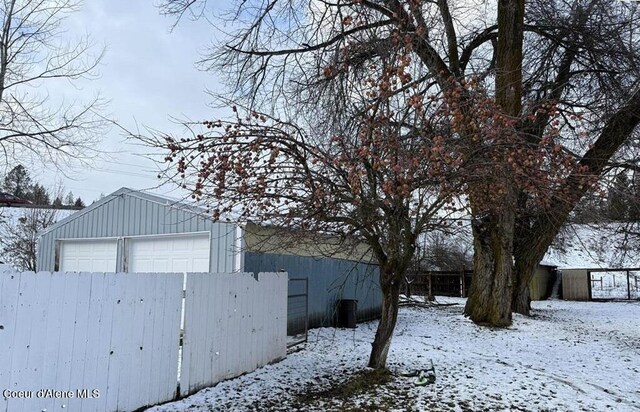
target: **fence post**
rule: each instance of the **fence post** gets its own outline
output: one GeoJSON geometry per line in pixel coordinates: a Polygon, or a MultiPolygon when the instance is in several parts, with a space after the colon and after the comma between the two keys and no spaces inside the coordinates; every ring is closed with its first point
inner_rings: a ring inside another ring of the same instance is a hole
{"type": "Polygon", "coordinates": [[[309,280],[308,275],[306,279],[305,277],[305,290],[306,300],[305,305],[306,303],[305,312],[305,342],[309,341],[308,340],[309,320],[309,280]]]}
{"type": "Polygon", "coordinates": [[[630,279],[630,271],[628,270],[626,271],[627,277],[627,284],[628,300],[631,300],[631,296],[630,279]]]}

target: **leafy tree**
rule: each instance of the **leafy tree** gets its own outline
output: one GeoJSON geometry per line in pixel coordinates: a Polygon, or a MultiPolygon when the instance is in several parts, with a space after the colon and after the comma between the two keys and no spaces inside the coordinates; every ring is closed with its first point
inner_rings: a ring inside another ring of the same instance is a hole
{"type": "Polygon", "coordinates": [[[349,122],[325,135],[313,127],[308,128],[251,111],[243,114],[238,108],[236,121],[205,122],[206,130],[190,138],[176,139],[166,136],[146,139],[146,143],[170,149],[167,162],[176,166],[175,178],[199,200],[211,205],[213,216],[218,219],[234,211],[240,220],[263,222],[304,232],[308,236],[330,236],[349,244],[354,241],[367,244],[380,267],[380,283],[383,294],[381,319],[372,346],[369,367],[384,368],[397,318],[400,288],[415,251],[416,241],[420,235],[443,223],[446,212],[457,209],[451,196],[459,182],[457,178],[466,164],[454,141],[444,142],[443,131],[460,126],[451,121],[447,108],[425,96],[418,96],[407,88],[402,99],[386,90],[386,84],[408,81],[406,59],[393,57],[372,69],[370,80],[382,94],[374,105],[369,105],[367,99],[353,99],[349,122]],[[402,121],[409,118],[423,126],[419,130],[403,126],[402,121]]]}

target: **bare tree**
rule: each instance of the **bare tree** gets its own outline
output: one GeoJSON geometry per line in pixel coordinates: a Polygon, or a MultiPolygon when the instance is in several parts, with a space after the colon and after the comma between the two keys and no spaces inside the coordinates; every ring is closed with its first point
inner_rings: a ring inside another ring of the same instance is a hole
{"type": "Polygon", "coordinates": [[[30,160],[36,160],[47,166],[58,166],[67,164],[72,161],[88,161],[99,153],[96,144],[106,123],[98,113],[102,105],[99,96],[85,103],[65,102],[62,96],[50,96],[46,87],[56,81],[65,80],[72,85],[79,79],[94,77],[96,68],[102,56],[93,54],[93,46],[88,38],[73,41],[67,40],[63,23],[68,16],[79,9],[78,3],[72,0],[1,0],[0,5],[0,152],[7,163],[19,162],[26,163],[30,160]]]}
{"type": "MultiPolygon", "coordinates": [[[[543,101],[553,102],[560,115],[563,133],[563,149],[575,154],[578,166],[554,192],[554,202],[547,208],[533,207],[526,195],[518,194],[518,215],[514,245],[515,270],[513,308],[515,312],[528,314],[530,309],[529,286],[536,264],[541,260],[557,233],[569,217],[572,210],[602,174],[608,171],[610,162],[625,143],[637,138],[636,132],[640,117],[640,95],[638,63],[639,49],[637,4],[594,0],[565,0],[556,2],[528,2],[525,29],[537,36],[536,41],[526,42],[524,67],[531,66],[523,83],[525,99],[533,109],[543,101]],[[581,120],[580,126],[574,121],[576,112],[581,120]]],[[[521,130],[533,140],[548,123],[541,117],[536,121],[523,123],[521,130]]]]}
{"type": "Polygon", "coordinates": [[[453,226],[454,230],[442,231],[437,231],[429,234],[421,240],[420,252],[416,256],[416,266],[424,270],[430,270],[459,271],[464,268],[468,269],[472,267],[472,247],[471,232],[470,228],[453,226]]]}
{"type": "Polygon", "coordinates": [[[435,117],[424,106],[435,104],[424,97],[416,97],[409,87],[404,90],[404,110],[393,104],[395,95],[387,91],[384,84],[409,82],[401,59],[390,59],[397,66],[391,71],[388,66],[378,67],[376,84],[371,88],[385,96],[361,112],[356,105],[351,120],[339,133],[326,135],[316,129],[278,120],[254,111],[234,108],[238,113],[237,120],[205,122],[207,130],[192,137],[177,139],[167,136],[143,139],[148,144],[170,150],[166,160],[176,168],[177,175],[168,170],[168,176],[193,192],[194,198],[209,205],[215,219],[233,214],[236,219],[269,223],[280,227],[301,230],[308,236],[332,237],[346,242],[357,241],[367,244],[380,267],[380,283],[383,294],[382,315],[372,347],[369,367],[384,368],[397,318],[400,287],[413,257],[419,235],[442,223],[447,208],[455,209],[451,202],[460,169],[464,167],[458,155],[446,149],[441,130],[450,124],[445,117],[435,117]],[[419,128],[405,126],[407,118],[413,119],[408,124],[421,124],[419,128]]]}
{"type": "MultiPolygon", "coordinates": [[[[457,129],[467,148],[465,160],[476,159],[476,170],[467,174],[470,178],[464,186],[474,220],[474,280],[465,312],[476,322],[497,325],[510,324],[512,311],[529,313],[528,287],[536,265],[575,205],[601,174],[619,147],[632,136],[640,120],[640,93],[638,67],[638,17],[636,4],[603,0],[531,0],[500,0],[495,3],[464,4],[446,1],[398,0],[338,0],[334,2],[290,0],[269,2],[247,1],[230,16],[237,31],[219,48],[203,59],[204,66],[227,74],[232,94],[252,108],[269,109],[279,116],[322,119],[318,127],[332,128],[341,123],[352,94],[367,93],[366,82],[350,83],[344,81],[358,71],[366,81],[368,67],[387,51],[409,46],[409,72],[420,96],[454,97],[458,104],[454,115],[461,124],[477,125],[476,114],[488,101],[476,99],[470,89],[458,90],[455,85],[477,82],[496,103],[491,107],[498,117],[492,125],[503,135],[499,140],[489,130],[457,129]]],[[[166,0],[167,11],[206,7],[206,1],[166,0]]]]}
{"type": "Polygon", "coordinates": [[[3,257],[4,261],[11,264],[17,269],[23,271],[36,271],[36,263],[37,241],[38,233],[55,223],[57,219],[56,210],[48,209],[33,209],[24,209],[16,220],[8,218],[0,222],[0,253],[3,257]]]}

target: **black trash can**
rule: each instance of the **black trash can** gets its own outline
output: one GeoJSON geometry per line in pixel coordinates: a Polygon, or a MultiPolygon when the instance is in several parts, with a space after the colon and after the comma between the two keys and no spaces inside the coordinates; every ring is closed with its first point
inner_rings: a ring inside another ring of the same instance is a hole
{"type": "Polygon", "coordinates": [[[337,301],[337,327],[346,328],[356,328],[357,300],[349,299],[342,299],[337,301]]]}

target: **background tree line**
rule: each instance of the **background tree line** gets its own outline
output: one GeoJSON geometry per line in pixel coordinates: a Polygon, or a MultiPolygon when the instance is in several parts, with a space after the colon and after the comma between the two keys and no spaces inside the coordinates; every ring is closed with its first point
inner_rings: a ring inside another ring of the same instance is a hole
{"type": "Polygon", "coordinates": [[[83,200],[79,197],[74,197],[73,191],[69,191],[66,195],[62,195],[62,189],[53,190],[49,190],[39,183],[33,181],[27,169],[22,165],[17,165],[8,172],[6,176],[2,179],[2,191],[10,194],[22,199],[30,201],[34,205],[53,206],[55,207],[66,206],[85,207],[83,200]]]}

